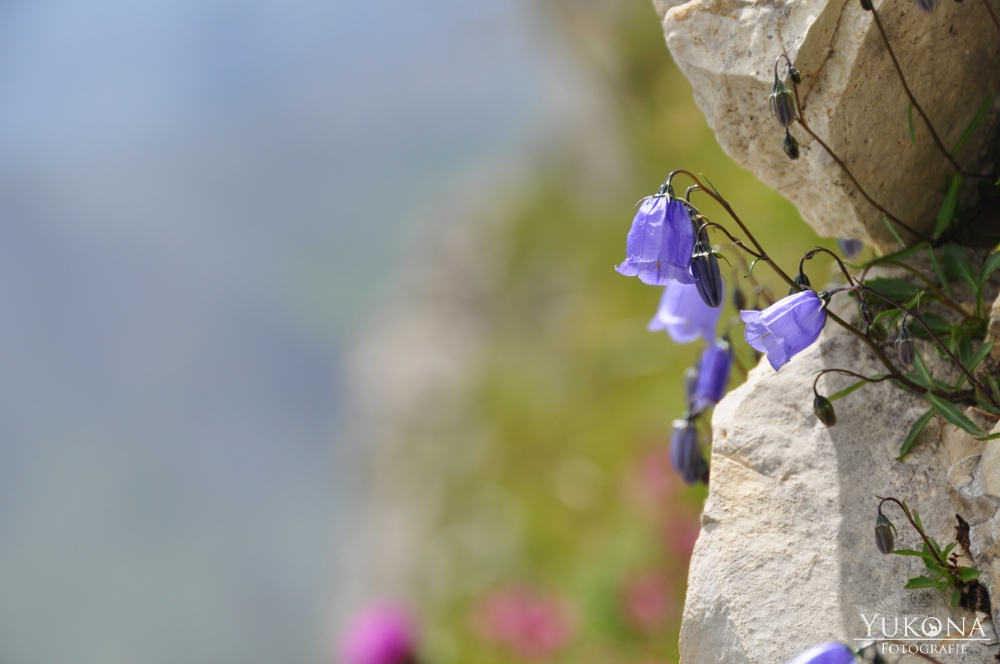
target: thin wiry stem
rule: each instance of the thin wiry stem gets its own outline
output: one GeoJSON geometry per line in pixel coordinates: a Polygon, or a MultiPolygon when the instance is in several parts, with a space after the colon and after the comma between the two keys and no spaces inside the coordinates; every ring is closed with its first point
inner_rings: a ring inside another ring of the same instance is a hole
{"type": "Polygon", "coordinates": [[[999,33],[1000,31],[1000,22],[997,17],[991,5],[990,0],[983,0],[984,5],[985,5],[996,28],[999,33]]]}
{"type": "Polygon", "coordinates": [[[933,125],[908,86],[900,65],[892,48],[877,11],[873,6],[871,10],[873,18],[883,42],[889,54],[899,79],[910,102],[922,118],[939,150],[951,163],[955,169],[963,175],[971,177],[989,177],[988,175],[971,172],[963,169],[951,153],[944,145],[933,125]]]}

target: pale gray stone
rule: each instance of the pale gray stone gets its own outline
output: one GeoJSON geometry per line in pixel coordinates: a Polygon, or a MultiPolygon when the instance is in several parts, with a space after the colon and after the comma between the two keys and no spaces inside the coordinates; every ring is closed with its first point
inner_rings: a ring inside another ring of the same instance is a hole
{"type": "MultiPolygon", "coordinates": [[[[863,11],[857,0],[759,0],[751,3],[732,0],[654,0],[673,58],[693,85],[695,99],[728,154],[795,203],[805,220],[822,235],[868,239],[886,248],[894,243],[877,210],[864,200],[832,158],[796,124],[791,130],[801,143],[801,159],[791,162],[781,149],[784,132],[769,112],[768,98],[773,82],[773,62],[784,50],[804,77],[801,90],[804,117],[815,132],[847,163],[863,188],[894,215],[922,232],[933,228],[943,196],[943,183],[952,168],[915,112],[916,146],[910,144],[907,119],[909,103],[869,12],[863,11]]],[[[910,87],[948,149],[954,146],[988,94],[994,94],[994,102],[982,127],[956,155],[965,170],[987,169],[979,160],[1000,106],[1000,78],[995,75],[1000,62],[1000,40],[981,2],[941,2],[933,15],[925,15],[910,2],[882,2],[875,4],[910,87]]]]}

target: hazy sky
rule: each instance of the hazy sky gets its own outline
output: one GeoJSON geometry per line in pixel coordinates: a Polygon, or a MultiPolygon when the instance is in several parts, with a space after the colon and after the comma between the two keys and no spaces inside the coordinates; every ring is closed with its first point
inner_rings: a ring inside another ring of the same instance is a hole
{"type": "Polygon", "coordinates": [[[332,567],[350,457],[335,440],[343,348],[401,256],[400,236],[463,169],[516,147],[546,122],[548,48],[521,0],[491,2],[342,0],[84,2],[35,0],[0,4],[0,660],[6,664],[232,663],[317,662],[329,659],[324,637],[335,573],[332,567]]]}

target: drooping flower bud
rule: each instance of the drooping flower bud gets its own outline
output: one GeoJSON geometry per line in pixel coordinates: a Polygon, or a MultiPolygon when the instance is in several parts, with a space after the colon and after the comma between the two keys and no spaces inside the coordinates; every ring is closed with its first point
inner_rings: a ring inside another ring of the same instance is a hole
{"type": "Polygon", "coordinates": [[[769,99],[772,112],[775,117],[781,126],[787,128],[793,123],[797,116],[797,111],[795,98],[792,92],[781,80],[776,77],[772,91],[769,99]]]}
{"type": "Polygon", "coordinates": [[[861,7],[865,11],[872,11],[873,7],[873,0],[860,0],[861,7]]]}
{"type": "Polygon", "coordinates": [[[795,286],[791,286],[789,288],[788,295],[793,295],[803,291],[801,290],[811,288],[811,283],[806,274],[800,271],[793,280],[795,286]]]}
{"type": "Polygon", "coordinates": [[[837,240],[839,248],[846,257],[852,258],[859,254],[865,245],[861,240],[855,239],[850,239],[838,238],[837,240]]]}
{"type": "Polygon", "coordinates": [[[704,241],[698,241],[694,247],[690,268],[691,275],[695,280],[699,294],[706,305],[713,308],[721,306],[725,292],[718,261],[709,243],[704,241]]]}
{"type": "Polygon", "coordinates": [[[741,310],[746,309],[747,302],[746,297],[742,290],[737,286],[733,289],[732,301],[737,311],[741,310]]]}
{"type": "Polygon", "coordinates": [[[871,339],[876,343],[884,343],[888,337],[888,333],[881,321],[876,321],[873,325],[869,327],[868,332],[871,339]]]}
{"type": "Polygon", "coordinates": [[[794,160],[798,159],[800,155],[799,144],[798,142],[786,127],[786,136],[784,140],[783,147],[786,154],[790,159],[794,160]]]}
{"type": "Polygon", "coordinates": [[[929,14],[934,12],[936,9],[938,4],[938,0],[914,0],[917,8],[924,12],[929,14]]]}
{"type": "Polygon", "coordinates": [[[699,411],[705,408],[714,406],[721,400],[727,386],[734,355],[730,345],[725,339],[717,339],[714,343],[706,348],[699,361],[697,382],[693,398],[690,402],[694,411],[699,411]]]}
{"type": "Polygon", "coordinates": [[[902,365],[907,368],[911,367],[915,360],[915,348],[913,339],[904,320],[895,342],[898,357],[902,365]]]}
{"type": "Polygon", "coordinates": [[[835,411],[832,402],[824,396],[817,394],[814,399],[814,411],[817,417],[825,426],[830,427],[834,426],[837,420],[835,411]]]}
{"type": "Polygon", "coordinates": [[[865,298],[862,296],[860,303],[860,317],[866,328],[870,328],[874,322],[874,315],[865,298]]]}
{"type": "Polygon", "coordinates": [[[789,64],[788,69],[788,74],[791,80],[797,85],[801,85],[801,78],[800,73],[794,65],[789,64]]]}
{"type": "Polygon", "coordinates": [[[880,512],[877,518],[875,528],[876,543],[879,551],[883,554],[891,554],[894,549],[894,543],[893,526],[887,517],[880,512]]]}
{"type": "Polygon", "coordinates": [[[675,470],[688,485],[700,482],[707,472],[706,463],[700,448],[698,432],[694,422],[690,419],[674,421],[674,430],[670,445],[670,454],[671,462],[675,470]]]}

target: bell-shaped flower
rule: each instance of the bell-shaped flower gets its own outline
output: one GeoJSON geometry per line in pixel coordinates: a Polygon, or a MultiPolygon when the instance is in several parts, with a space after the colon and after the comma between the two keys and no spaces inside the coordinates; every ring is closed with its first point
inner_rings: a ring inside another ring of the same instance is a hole
{"type": "Polygon", "coordinates": [[[857,664],[857,659],[854,654],[848,647],[840,643],[833,642],[817,645],[801,653],[788,662],[786,664],[857,664]]]}
{"type": "Polygon", "coordinates": [[[678,282],[670,282],[665,288],[656,314],[647,326],[650,331],[660,331],[665,330],[676,343],[683,344],[692,342],[701,337],[708,341],[714,340],[717,322],[722,308],[711,308],[704,303],[695,284],[686,284],[678,282]]]}
{"type": "Polygon", "coordinates": [[[674,430],[670,445],[670,458],[675,471],[680,474],[685,483],[691,485],[700,481],[704,483],[708,480],[708,465],[701,450],[697,428],[693,421],[689,419],[674,421],[674,430]]]}
{"type": "Polygon", "coordinates": [[[812,289],[785,297],[763,311],[741,311],[741,318],[746,323],[745,338],[748,344],[756,350],[766,354],[769,362],[775,370],[780,369],[795,355],[814,343],[819,336],[826,322],[826,304],[812,289]]]}
{"type": "Polygon", "coordinates": [[[655,195],[644,200],[633,220],[627,239],[627,259],[615,269],[624,276],[638,276],[643,283],[654,285],[666,285],[674,280],[684,284],[693,284],[694,280],[689,271],[694,245],[694,230],[688,208],[681,202],[666,195],[655,195]]]}
{"type": "Polygon", "coordinates": [[[394,605],[383,604],[370,607],[365,611],[354,617],[345,630],[340,650],[341,660],[344,664],[414,664],[416,660],[416,628],[408,612],[394,605]]]}
{"type": "Polygon", "coordinates": [[[692,410],[697,411],[713,406],[719,402],[725,393],[734,356],[732,348],[727,341],[719,339],[705,349],[700,359],[698,367],[698,377],[691,400],[692,410]]]}

